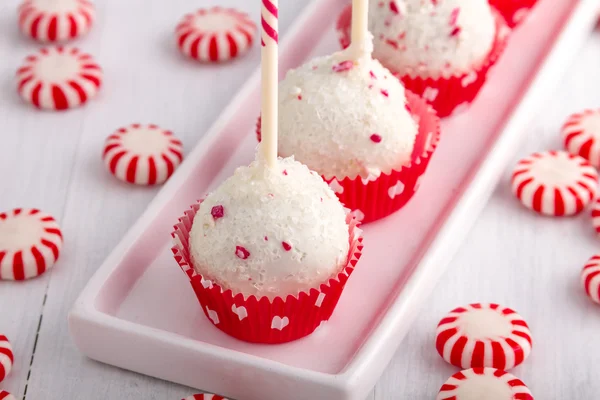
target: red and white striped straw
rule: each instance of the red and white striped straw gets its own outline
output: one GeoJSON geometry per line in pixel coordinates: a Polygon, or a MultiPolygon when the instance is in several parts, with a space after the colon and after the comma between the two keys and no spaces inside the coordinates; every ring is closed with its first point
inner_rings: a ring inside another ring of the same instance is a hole
{"type": "Polygon", "coordinates": [[[369,0],[352,0],[352,19],[351,42],[351,46],[356,57],[359,57],[365,53],[368,34],[368,10],[369,0]]]}
{"type": "Polygon", "coordinates": [[[277,130],[278,120],[278,0],[262,0],[261,23],[262,28],[261,33],[261,43],[262,47],[261,60],[262,83],[261,124],[262,139],[261,143],[263,154],[267,163],[271,167],[275,167],[277,160],[277,138],[278,134],[277,130]]]}

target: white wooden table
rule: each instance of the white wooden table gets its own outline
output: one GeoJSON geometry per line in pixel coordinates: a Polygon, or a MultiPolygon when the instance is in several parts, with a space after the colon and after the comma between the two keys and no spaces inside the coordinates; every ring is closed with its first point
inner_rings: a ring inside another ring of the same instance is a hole
{"type": "MultiPolygon", "coordinates": [[[[23,57],[40,47],[20,35],[16,27],[17,0],[5,0],[0,3],[0,210],[16,207],[38,207],[54,215],[61,222],[66,242],[59,262],[51,272],[26,283],[0,283],[0,332],[11,339],[16,356],[14,371],[0,387],[28,400],[180,399],[194,390],[90,361],[78,353],[67,331],[67,313],[86,282],[157,192],[159,188],[135,188],[121,184],[108,175],[100,161],[103,139],[117,127],[134,122],[152,122],[175,131],[188,150],[199,140],[259,62],[258,45],[243,61],[219,67],[201,67],[180,57],[173,43],[173,29],[181,15],[195,8],[217,3],[249,9],[248,0],[169,0],[98,0],[98,22],[89,36],[75,43],[96,56],[106,72],[105,85],[98,99],[82,109],[61,113],[38,112],[20,102],[12,78],[23,57]],[[199,79],[199,74],[210,75],[212,79],[199,79]]],[[[593,399],[600,393],[600,309],[587,300],[579,286],[579,271],[589,256],[600,249],[600,240],[594,237],[588,216],[559,220],[538,217],[521,208],[510,193],[508,170],[496,191],[403,343],[369,399],[433,399],[443,381],[456,370],[440,360],[433,346],[435,325],[447,310],[471,302],[497,302],[515,308],[529,321],[535,340],[532,357],[513,372],[527,382],[538,399],[593,399]]],[[[600,106],[600,34],[593,34],[567,75],[557,86],[556,96],[542,105],[533,125],[522,129],[528,140],[514,160],[535,150],[560,148],[558,128],[568,114],[586,107],[600,106]]],[[[305,5],[306,1],[284,1],[281,7],[282,34],[305,5]]]]}

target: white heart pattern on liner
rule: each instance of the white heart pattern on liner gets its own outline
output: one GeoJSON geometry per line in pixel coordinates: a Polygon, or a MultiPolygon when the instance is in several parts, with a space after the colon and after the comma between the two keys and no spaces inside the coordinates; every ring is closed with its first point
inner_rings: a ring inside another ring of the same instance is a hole
{"type": "Polygon", "coordinates": [[[437,97],[439,93],[439,90],[434,88],[428,87],[423,91],[423,93],[422,97],[426,100],[430,101],[430,102],[435,100],[437,97]]]}
{"type": "Polygon", "coordinates": [[[321,307],[322,304],[324,299],[325,299],[325,295],[324,293],[320,293],[317,299],[315,304],[317,307],[321,307]]]}
{"type": "Polygon", "coordinates": [[[477,73],[474,71],[472,71],[464,77],[463,78],[461,81],[461,85],[464,87],[466,87],[470,85],[476,81],[477,79],[477,73]]]}
{"type": "Polygon", "coordinates": [[[353,211],[352,212],[352,213],[357,220],[357,221],[361,222],[364,220],[365,216],[363,212],[361,210],[357,209],[353,211]]]}
{"type": "Polygon", "coordinates": [[[432,150],[433,134],[434,133],[429,132],[425,143],[425,151],[429,151],[432,150]]]}
{"type": "Polygon", "coordinates": [[[414,187],[414,192],[415,192],[420,188],[421,180],[422,176],[419,176],[417,179],[417,180],[414,187]]]}
{"type": "Polygon", "coordinates": [[[240,321],[241,321],[248,316],[246,308],[244,306],[236,307],[236,305],[234,303],[232,306],[232,312],[237,315],[240,321]]]}
{"type": "Polygon", "coordinates": [[[289,324],[289,320],[287,316],[282,318],[278,316],[274,316],[272,320],[271,329],[277,329],[281,331],[282,330],[289,324]]]}
{"type": "Polygon", "coordinates": [[[212,288],[212,281],[208,280],[205,280],[205,279],[201,277],[201,282],[202,286],[206,289],[207,288],[212,288]]]}
{"type": "Polygon", "coordinates": [[[452,116],[458,115],[465,112],[469,109],[470,103],[468,102],[464,102],[457,106],[456,106],[452,113],[452,116]]]}
{"type": "Polygon", "coordinates": [[[329,183],[330,188],[336,193],[338,194],[342,194],[344,191],[344,189],[342,185],[335,179],[329,183]]]}
{"type": "Polygon", "coordinates": [[[398,195],[404,192],[405,186],[400,180],[396,184],[388,189],[388,194],[391,199],[393,199],[398,195]]]}
{"type": "Polygon", "coordinates": [[[513,24],[518,24],[523,21],[529,12],[529,9],[525,8],[521,8],[514,13],[512,19],[513,24]]]}
{"type": "Polygon", "coordinates": [[[207,306],[206,308],[208,315],[209,319],[210,318],[214,325],[218,325],[220,321],[219,320],[218,314],[214,310],[210,310],[207,306]]]}
{"type": "Polygon", "coordinates": [[[508,26],[503,26],[498,33],[498,37],[501,39],[505,39],[512,31],[508,26]]]}

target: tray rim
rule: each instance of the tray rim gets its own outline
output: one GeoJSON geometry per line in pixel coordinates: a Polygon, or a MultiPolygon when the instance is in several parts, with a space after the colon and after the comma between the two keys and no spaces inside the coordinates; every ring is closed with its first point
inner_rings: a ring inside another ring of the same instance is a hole
{"type": "MultiPolygon", "coordinates": [[[[457,196],[458,201],[441,226],[427,250],[405,284],[403,289],[391,303],[368,337],[343,369],[336,374],[315,371],[279,363],[279,372],[284,375],[312,381],[342,393],[363,392],[372,385],[364,382],[367,376],[378,378],[394,353],[388,350],[392,341],[395,349],[411,324],[400,324],[400,321],[413,321],[419,307],[411,307],[411,303],[421,301],[433,288],[465,236],[481,211],[502,173],[507,159],[511,157],[514,148],[520,143],[519,128],[525,126],[534,115],[532,111],[547,92],[553,89],[552,85],[539,85],[544,81],[548,82],[552,76],[560,76],[563,70],[568,66],[579,47],[569,45],[576,39],[587,34],[595,24],[598,8],[595,0],[579,0],[557,35],[534,77],[524,89],[519,102],[506,117],[500,134],[463,192],[457,196]],[[370,359],[376,357],[383,359],[381,371],[365,370],[370,364],[370,359]],[[452,234],[459,225],[462,229],[460,234],[452,234]]],[[[174,333],[146,327],[99,311],[94,304],[105,282],[116,269],[120,260],[150,223],[151,217],[160,210],[171,192],[182,185],[194,166],[191,160],[199,160],[204,156],[225,125],[233,116],[243,101],[254,89],[260,78],[260,69],[257,68],[201,140],[197,143],[185,161],[163,187],[86,285],[79,296],[69,314],[69,329],[76,345],[82,353],[88,355],[76,332],[84,325],[101,326],[114,331],[144,336],[151,340],[158,340],[203,353],[210,357],[235,358],[238,363],[268,371],[275,361],[187,338],[174,333]]],[[[280,44],[285,47],[319,8],[321,0],[313,0],[294,22],[280,44]]]]}

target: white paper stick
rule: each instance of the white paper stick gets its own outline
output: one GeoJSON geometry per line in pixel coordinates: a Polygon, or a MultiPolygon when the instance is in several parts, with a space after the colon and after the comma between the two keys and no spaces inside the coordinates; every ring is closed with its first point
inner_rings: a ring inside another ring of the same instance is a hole
{"type": "Polygon", "coordinates": [[[278,124],[278,0],[262,0],[261,25],[261,43],[262,47],[261,56],[262,88],[261,95],[261,147],[265,160],[270,167],[274,167],[277,161],[278,143],[278,134],[277,130],[278,124]]]}
{"type": "Polygon", "coordinates": [[[368,10],[369,0],[352,0],[352,19],[351,42],[351,46],[357,56],[364,54],[367,50],[366,43],[367,45],[368,31],[368,10]]]}

